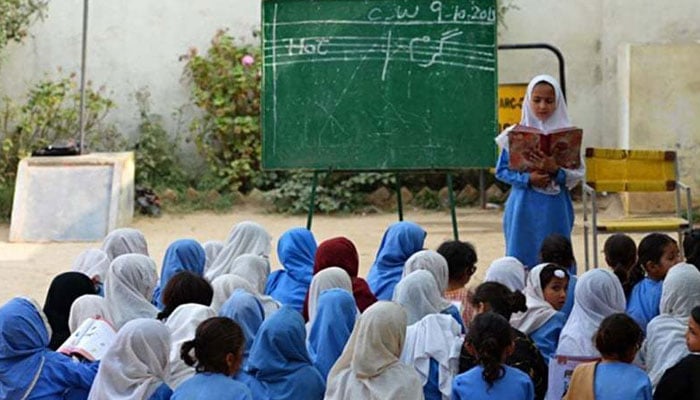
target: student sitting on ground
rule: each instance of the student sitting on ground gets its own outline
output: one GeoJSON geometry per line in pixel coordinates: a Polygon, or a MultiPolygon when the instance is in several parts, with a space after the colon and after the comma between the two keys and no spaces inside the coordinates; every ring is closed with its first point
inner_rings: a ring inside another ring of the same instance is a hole
{"type": "Polygon", "coordinates": [[[700,399],[700,382],[697,378],[700,374],[700,306],[697,306],[692,309],[691,315],[688,319],[688,328],[686,334],[686,344],[690,353],[676,364],[665,372],[655,390],[654,395],[654,400],[672,400],[684,398],[689,399],[700,399]]]}

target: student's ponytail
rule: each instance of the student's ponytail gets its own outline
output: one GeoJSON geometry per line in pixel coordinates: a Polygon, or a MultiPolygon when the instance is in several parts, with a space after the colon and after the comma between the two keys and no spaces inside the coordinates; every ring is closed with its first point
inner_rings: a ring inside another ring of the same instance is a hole
{"type": "Polygon", "coordinates": [[[195,340],[190,340],[183,343],[180,350],[180,357],[187,365],[192,367],[196,365],[196,360],[189,354],[195,347],[195,340]]]}
{"type": "Polygon", "coordinates": [[[472,346],[476,353],[476,357],[483,368],[482,376],[490,388],[499,379],[505,374],[505,370],[502,365],[504,353],[509,346],[513,344],[512,332],[508,321],[501,315],[491,312],[486,312],[476,316],[471,325],[467,338],[468,343],[472,346]]]}
{"type": "Polygon", "coordinates": [[[502,284],[497,282],[484,282],[475,289],[471,302],[474,307],[478,307],[480,303],[488,305],[488,309],[502,316],[509,321],[511,314],[522,311],[526,311],[526,297],[519,291],[512,292],[509,288],[502,284]]]}
{"type": "Polygon", "coordinates": [[[622,285],[626,298],[630,296],[634,285],[644,278],[644,269],[639,267],[636,263],[637,257],[637,250],[635,242],[627,235],[620,233],[612,234],[605,242],[603,251],[605,255],[606,263],[613,268],[613,271],[622,285]]]}
{"type": "Polygon", "coordinates": [[[512,291],[507,298],[510,306],[511,313],[514,313],[527,311],[526,298],[522,292],[518,291],[512,291]]]}

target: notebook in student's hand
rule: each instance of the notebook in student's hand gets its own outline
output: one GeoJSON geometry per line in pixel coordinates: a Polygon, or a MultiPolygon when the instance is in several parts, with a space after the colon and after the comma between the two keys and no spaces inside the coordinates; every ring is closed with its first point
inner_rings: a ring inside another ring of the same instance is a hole
{"type": "Polygon", "coordinates": [[[103,319],[97,318],[89,318],[84,321],[63,344],[59,347],[57,351],[68,355],[79,355],[90,361],[100,360],[111,346],[115,339],[117,334],[115,329],[110,323],[103,319]]]}
{"type": "Polygon", "coordinates": [[[582,129],[575,127],[560,128],[546,133],[540,129],[516,124],[508,133],[509,169],[528,172],[536,169],[531,161],[529,156],[532,151],[539,149],[547,155],[553,156],[558,166],[562,168],[571,169],[579,168],[581,160],[582,129]]]}

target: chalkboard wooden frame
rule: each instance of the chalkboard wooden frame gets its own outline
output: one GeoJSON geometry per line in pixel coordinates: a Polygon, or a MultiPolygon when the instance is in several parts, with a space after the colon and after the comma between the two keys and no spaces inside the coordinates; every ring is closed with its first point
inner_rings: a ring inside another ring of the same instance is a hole
{"type": "Polygon", "coordinates": [[[263,169],[351,170],[355,171],[448,170],[492,167],[495,163],[495,145],[493,139],[497,132],[497,57],[495,0],[286,0],[264,0],[262,10],[263,30],[263,169]]]}

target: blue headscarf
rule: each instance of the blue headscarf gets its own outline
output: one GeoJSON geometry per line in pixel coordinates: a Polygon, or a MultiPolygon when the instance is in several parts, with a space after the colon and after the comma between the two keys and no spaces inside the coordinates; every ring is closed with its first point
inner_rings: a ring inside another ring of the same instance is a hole
{"type": "Polygon", "coordinates": [[[368,284],[378,300],[391,300],[395,286],[401,278],[406,260],[413,254],[422,249],[426,234],[425,230],[415,223],[406,221],[402,221],[393,224],[388,228],[384,235],[381,243],[374,263],[370,269],[367,279],[368,284]]]}
{"type": "Polygon", "coordinates": [[[263,322],[253,344],[248,361],[249,371],[265,387],[267,394],[253,393],[254,399],[265,396],[279,400],[316,399],[321,399],[325,390],[325,383],[319,371],[312,365],[305,343],[305,328],[303,319],[300,313],[287,306],[283,307],[263,322]]]}
{"type": "Polygon", "coordinates": [[[264,319],[264,310],[262,305],[258,299],[253,295],[241,289],[237,289],[222,306],[218,315],[234,320],[242,328],[245,339],[245,346],[242,367],[246,371],[249,355],[256,335],[264,319]]]}
{"type": "Polygon", "coordinates": [[[282,235],[278,242],[278,257],[284,269],[275,271],[269,276],[265,292],[284,305],[288,305],[301,312],[303,308],[304,300],[312,279],[314,260],[317,247],[316,241],[312,233],[304,228],[293,228],[282,235]]]}
{"type": "Polygon", "coordinates": [[[315,365],[322,375],[326,379],[331,368],[340,356],[352,332],[357,316],[357,307],[353,296],[347,290],[337,288],[323,291],[319,297],[316,316],[310,330],[308,347],[311,358],[315,365]]]}
{"type": "Polygon", "coordinates": [[[8,302],[0,308],[0,398],[8,400],[21,399],[33,389],[33,384],[39,375],[44,363],[50,336],[48,324],[40,312],[38,306],[29,299],[17,297],[8,302]]]}
{"type": "Polygon", "coordinates": [[[162,310],[163,306],[161,299],[161,295],[166,286],[168,281],[176,274],[183,271],[189,271],[199,276],[203,276],[206,259],[206,254],[203,247],[195,240],[191,239],[182,239],[174,242],[168,247],[164,256],[159,283],[155,289],[152,299],[152,304],[162,310]]]}

